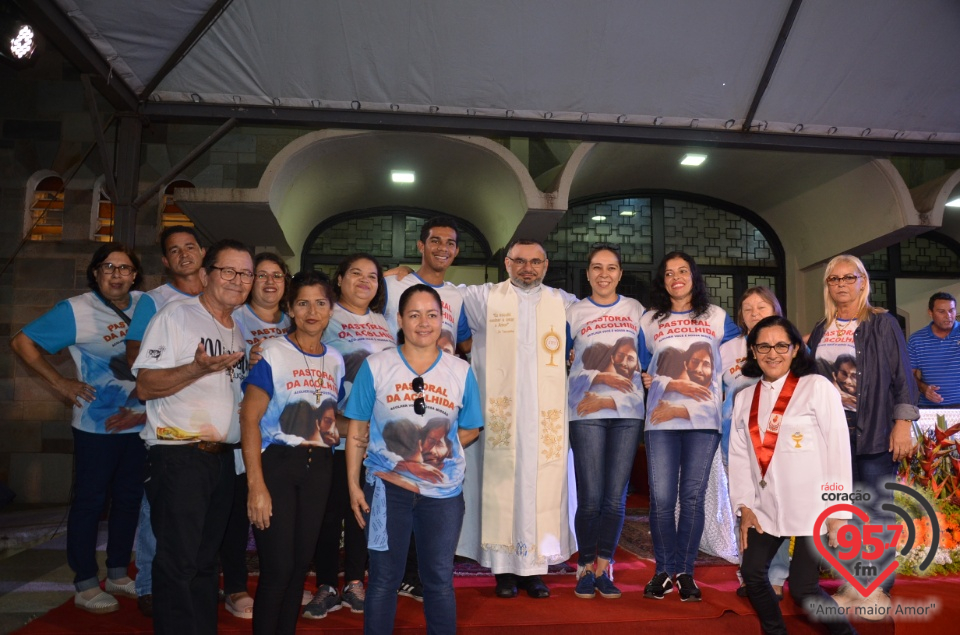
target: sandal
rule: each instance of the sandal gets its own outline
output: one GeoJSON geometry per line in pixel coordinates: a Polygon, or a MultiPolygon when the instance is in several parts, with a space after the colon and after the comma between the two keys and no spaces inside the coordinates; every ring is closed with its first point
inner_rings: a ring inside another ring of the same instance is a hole
{"type": "Polygon", "coordinates": [[[233,615],[241,619],[252,619],[253,613],[254,600],[245,591],[240,593],[232,594],[226,597],[225,602],[226,610],[233,615]]]}

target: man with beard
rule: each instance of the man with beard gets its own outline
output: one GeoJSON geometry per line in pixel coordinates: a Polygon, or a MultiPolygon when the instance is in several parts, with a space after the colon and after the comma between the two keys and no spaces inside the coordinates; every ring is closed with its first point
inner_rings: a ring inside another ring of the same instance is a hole
{"type": "MultiPolygon", "coordinates": [[[[169,282],[144,294],[134,313],[125,341],[127,362],[132,365],[137,358],[144,333],[152,317],[169,302],[196,296],[202,291],[200,270],[205,251],[200,245],[196,230],[192,227],[177,225],[166,228],[159,237],[162,250],[161,261],[169,278],[169,282]]],[[[150,505],[145,495],[141,505],[135,554],[138,571],[136,590],[138,607],[145,616],[152,617],[152,565],[156,549],[156,540],[150,524],[150,505]]]]}
{"type": "Polygon", "coordinates": [[[473,338],[472,360],[485,408],[485,432],[480,441],[467,449],[467,472],[464,489],[466,512],[457,554],[475,559],[495,572],[497,597],[515,598],[519,586],[534,598],[547,598],[551,593],[540,577],[550,565],[566,561],[576,548],[568,514],[568,443],[565,364],[566,335],[565,308],[577,300],[567,292],[542,285],[549,263],[540,242],[524,238],[509,243],[504,262],[509,281],[462,288],[464,305],[473,338]]]}

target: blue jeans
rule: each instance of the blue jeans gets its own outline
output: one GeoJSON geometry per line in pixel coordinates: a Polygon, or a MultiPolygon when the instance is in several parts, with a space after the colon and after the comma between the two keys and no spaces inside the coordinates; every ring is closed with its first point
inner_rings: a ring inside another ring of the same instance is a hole
{"type": "Polygon", "coordinates": [[[692,574],[704,525],[704,508],[705,494],[713,458],[720,441],[720,433],[707,430],[649,430],[645,431],[645,441],[650,489],[650,523],[657,574],[665,572],[672,576],[680,574],[692,574]],[[680,504],[679,521],[675,516],[678,499],[680,504]]]}
{"type": "Polygon", "coordinates": [[[144,494],[140,508],[135,547],[135,560],[138,571],[135,583],[136,593],[138,597],[152,594],[152,566],[156,551],[156,538],[153,531],[150,519],[150,505],[146,494],[144,494]]]}
{"type": "Polygon", "coordinates": [[[577,486],[577,509],[575,519],[575,530],[579,549],[578,564],[583,565],[591,564],[599,557],[611,561],[618,544],[624,521],[627,487],[636,454],[642,423],[640,419],[624,418],[607,418],[603,419],[579,420],[570,422],[570,442],[572,446],[577,486]]]}
{"type": "MultiPolygon", "coordinates": [[[[427,633],[431,635],[452,634],[456,633],[456,600],[453,585],[453,571],[455,551],[460,534],[465,507],[462,493],[454,497],[441,499],[423,496],[386,482],[381,482],[385,490],[388,551],[369,550],[369,576],[364,611],[364,635],[389,635],[393,632],[397,601],[397,592],[404,575],[411,532],[415,537],[418,551],[419,569],[424,595],[424,609],[427,625],[427,633]]],[[[364,491],[368,506],[373,504],[373,486],[365,483],[364,491]]],[[[368,513],[365,518],[368,539],[370,528],[370,519],[368,513]]]]}
{"type": "Polygon", "coordinates": [[[78,592],[99,586],[99,569],[96,557],[96,549],[99,520],[109,495],[110,501],[106,566],[108,578],[117,579],[126,577],[135,535],[140,503],[143,493],[143,477],[147,450],[139,435],[131,433],[117,434],[92,433],[73,428],[75,469],[74,494],[67,521],[67,562],[75,574],[74,583],[78,592]]]}

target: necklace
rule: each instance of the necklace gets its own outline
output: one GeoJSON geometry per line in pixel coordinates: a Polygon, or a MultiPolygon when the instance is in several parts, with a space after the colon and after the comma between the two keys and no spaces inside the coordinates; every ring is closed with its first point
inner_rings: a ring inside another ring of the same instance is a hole
{"type": "MultiPolygon", "coordinates": [[[[204,301],[202,294],[198,299],[198,301],[208,314],[215,326],[222,344],[225,344],[226,338],[222,331],[218,322],[214,317],[204,301]]],[[[230,349],[221,354],[232,354],[234,351],[234,344],[235,328],[231,328],[230,331],[231,336],[230,349]]],[[[232,384],[234,381],[234,367],[227,367],[225,371],[232,384]]]]}
{"type": "Polygon", "coordinates": [[[837,327],[837,333],[839,338],[843,338],[847,332],[848,326],[853,319],[854,318],[844,320],[845,324],[844,323],[843,328],[840,323],[842,319],[838,317],[838,314],[835,314],[835,323],[837,327]]]}
{"type": "Polygon", "coordinates": [[[305,353],[304,349],[299,340],[297,332],[293,333],[296,345],[299,349],[309,373],[314,382],[314,392],[316,404],[319,405],[323,394],[322,387],[325,368],[325,347],[321,344],[322,365],[319,377],[315,376],[312,368],[305,353]]]}

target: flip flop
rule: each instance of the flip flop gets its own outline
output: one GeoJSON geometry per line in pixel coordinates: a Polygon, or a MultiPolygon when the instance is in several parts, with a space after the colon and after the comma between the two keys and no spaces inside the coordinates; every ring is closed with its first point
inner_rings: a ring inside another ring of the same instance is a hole
{"type": "MultiPolygon", "coordinates": [[[[254,600],[248,594],[244,593],[236,600],[233,599],[233,595],[226,597],[225,602],[226,610],[233,615],[241,619],[252,619],[253,613],[254,600]]],[[[242,594],[233,594],[237,596],[242,594]]]]}

